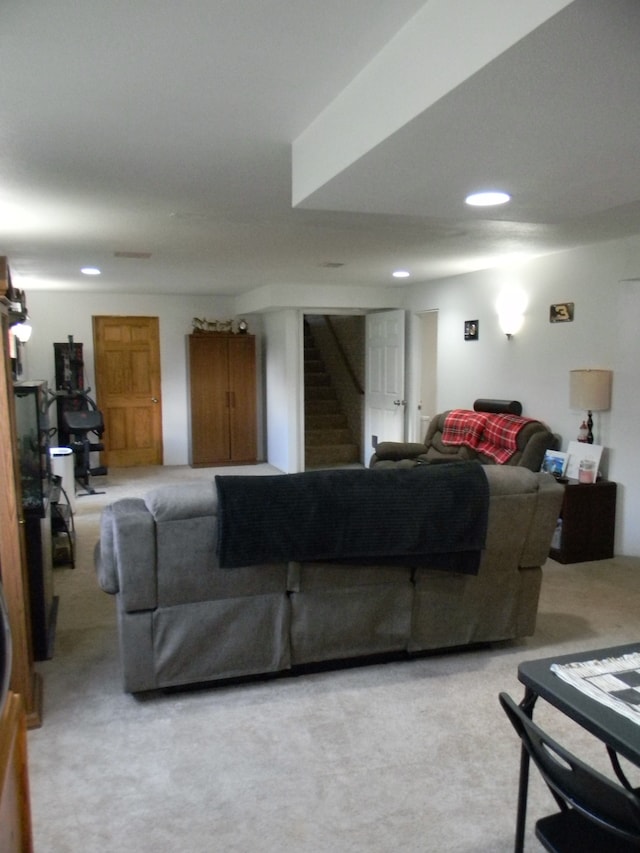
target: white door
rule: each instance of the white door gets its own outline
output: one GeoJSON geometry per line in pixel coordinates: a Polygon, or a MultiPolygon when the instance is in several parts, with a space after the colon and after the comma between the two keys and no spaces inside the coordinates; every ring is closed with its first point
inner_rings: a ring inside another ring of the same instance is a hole
{"type": "Polygon", "coordinates": [[[366,318],[366,359],[365,432],[363,443],[363,464],[367,465],[371,456],[375,451],[375,444],[384,441],[404,441],[405,434],[405,312],[400,310],[368,314],[366,318]]]}

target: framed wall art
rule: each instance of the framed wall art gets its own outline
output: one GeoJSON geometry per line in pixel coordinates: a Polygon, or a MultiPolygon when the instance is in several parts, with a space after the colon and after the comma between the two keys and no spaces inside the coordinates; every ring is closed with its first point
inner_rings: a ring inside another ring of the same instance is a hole
{"type": "Polygon", "coordinates": [[[464,338],[466,341],[471,340],[478,340],[479,330],[479,322],[476,318],[476,320],[469,320],[465,321],[464,326],[464,338]]]}

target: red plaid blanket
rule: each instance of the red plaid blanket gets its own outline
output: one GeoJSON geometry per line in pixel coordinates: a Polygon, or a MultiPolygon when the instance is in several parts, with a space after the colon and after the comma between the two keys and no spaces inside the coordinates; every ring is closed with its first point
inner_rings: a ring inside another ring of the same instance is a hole
{"type": "Polygon", "coordinates": [[[488,416],[486,413],[480,413],[468,410],[452,410],[446,415],[442,435],[443,444],[455,446],[465,445],[475,449],[481,439],[488,416]]]}
{"type": "Polygon", "coordinates": [[[493,459],[496,463],[503,464],[509,461],[517,449],[517,438],[521,429],[532,420],[511,414],[495,414],[487,419],[482,437],[475,447],[476,451],[493,459]]]}

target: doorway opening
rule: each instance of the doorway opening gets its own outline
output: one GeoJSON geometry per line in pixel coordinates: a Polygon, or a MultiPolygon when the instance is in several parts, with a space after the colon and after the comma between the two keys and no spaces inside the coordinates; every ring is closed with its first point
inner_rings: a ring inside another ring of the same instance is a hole
{"type": "Polygon", "coordinates": [[[365,349],[365,319],[364,315],[328,314],[307,314],[303,316],[304,330],[304,470],[338,467],[362,467],[362,440],[364,425],[365,349]]]}

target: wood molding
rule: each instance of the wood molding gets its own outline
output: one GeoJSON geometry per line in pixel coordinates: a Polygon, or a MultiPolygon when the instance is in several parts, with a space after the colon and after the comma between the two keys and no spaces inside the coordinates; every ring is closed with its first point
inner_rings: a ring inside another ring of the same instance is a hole
{"type": "MultiPolygon", "coordinates": [[[[11,689],[23,698],[29,728],[40,727],[42,720],[42,684],[40,676],[34,672],[31,642],[28,584],[24,530],[19,483],[17,455],[15,451],[15,413],[9,354],[8,318],[3,307],[1,316],[2,330],[2,345],[0,351],[0,433],[4,439],[0,442],[0,481],[3,485],[0,494],[0,571],[12,635],[13,659],[11,689]]],[[[0,292],[6,293],[8,274],[5,258],[0,260],[0,292]]]]}
{"type": "Polygon", "coordinates": [[[10,692],[7,697],[0,720],[0,849],[5,853],[33,853],[32,827],[28,771],[26,726],[22,697],[10,692]]]}

